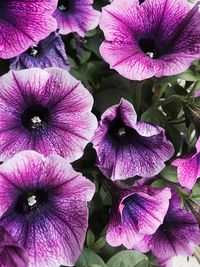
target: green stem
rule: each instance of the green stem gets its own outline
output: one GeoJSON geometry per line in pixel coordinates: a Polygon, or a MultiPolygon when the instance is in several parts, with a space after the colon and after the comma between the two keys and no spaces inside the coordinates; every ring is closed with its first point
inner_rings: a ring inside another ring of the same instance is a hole
{"type": "Polygon", "coordinates": [[[134,107],[137,113],[138,113],[141,105],[142,95],[142,87],[145,81],[140,81],[138,82],[137,83],[137,84],[134,89],[134,100],[133,98],[134,107]]]}
{"type": "MultiPolygon", "coordinates": [[[[159,91],[158,92],[155,96],[153,106],[157,106],[157,104],[160,100],[160,99],[165,91],[168,85],[168,83],[164,83],[163,85],[159,87],[159,91]]],[[[156,84],[155,86],[157,86],[156,84]]]]}
{"type": "Polygon", "coordinates": [[[185,97],[177,95],[173,95],[164,100],[160,100],[157,104],[156,106],[159,107],[157,106],[162,106],[170,103],[174,101],[175,100],[180,100],[182,103],[185,99],[185,97]]]}
{"type": "Polygon", "coordinates": [[[180,120],[178,119],[176,120],[174,120],[170,122],[171,125],[175,125],[185,123],[185,119],[180,120]]]}

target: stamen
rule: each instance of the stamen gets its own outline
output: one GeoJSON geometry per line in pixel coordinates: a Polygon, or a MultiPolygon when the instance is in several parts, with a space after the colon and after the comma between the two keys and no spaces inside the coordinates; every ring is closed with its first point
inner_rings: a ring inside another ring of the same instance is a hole
{"type": "Polygon", "coordinates": [[[42,121],[39,116],[33,116],[35,117],[31,118],[32,126],[33,129],[35,129],[41,126],[42,121]]]}
{"type": "Polygon", "coordinates": [[[118,131],[118,135],[120,136],[124,136],[126,133],[125,128],[119,128],[118,131]]]}
{"type": "Polygon", "coordinates": [[[33,45],[30,49],[30,55],[34,57],[36,57],[38,54],[38,46],[37,45],[33,45]]]}
{"type": "Polygon", "coordinates": [[[64,11],[67,9],[64,5],[62,5],[62,4],[58,6],[59,10],[64,11]]]}
{"type": "Polygon", "coordinates": [[[148,52],[145,54],[151,58],[154,58],[154,53],[152,52],[148,52]]]}
{"type": "Polygon", "coordinates": [[[35,195],[30,196],[27,200],[28,202],[28,204],[30,207],[34,206],[37,202],[37,200],[35,195]]]}

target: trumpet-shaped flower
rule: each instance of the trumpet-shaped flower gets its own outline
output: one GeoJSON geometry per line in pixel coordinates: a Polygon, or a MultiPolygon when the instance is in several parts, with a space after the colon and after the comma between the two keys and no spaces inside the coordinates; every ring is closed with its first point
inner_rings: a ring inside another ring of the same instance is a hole
{"type": "Polygon", "coordinates": [[[91,95],[80,82],[71,76],[68,72],[58,68],[50,68],[42,70],[35,68],[18,71],[11,71],[0,78],[0,152],[1,160],[9,158],[19,151],[26,150],[34,150],[46,155],[54,153],[58,154],[66,158],[71,162],[82,156],[84,148],[91,139],[97,127],[97,122],[96,118],[91,112],[93,103],[93,99],[91,95]]]}
{"type": "Polygon", "coordinates": [[[52,155],[46,158],[42,155],[33,151],[23,151],[4,163],[0,167],[0,225],[4,227],[14,238],[18,244],[26,249],[29,257],[29,267],[59,267],[60,265],[73,266],[82,250],[86,231],[88,224],[88,216],[87,201],[91,200],[94,193],[94,185],[80,174],[73,170],[72,166],[64,159],[57,155],[52,155]]]}
{"type": "Polygon", "coordinates": [[[100,48],[100,52],[105,61],[109,63],[110,67],[118,71],[123,76],[132,80],[143,80],[154,76],[159,77],[178,74],[186,70],[191,64],[193,60],[199,58],[200,54],[200,25],[199,27],[200,15],[199,8],[200,0],[192,7],[187,0],[147,0],[143,1],[135,0],[115,0],[110,4],[103,8],[100,26],[104,33],[105,39],[100,48]]]}
{"type": "Polygon", "coordinates": [[[95,150],[96,148],[98,159],[98,166],[105,176],[114,180],[126,179],[135,176],[150,177],[159,173],[165,166],[164,162],[171,158],[174,152],[172,144],[166,139],[165,130],[160,127],[145,122],[137,121],[137,115],[131,103],[124,99],[122,99],[118,105],[115,105],[107,109],[102,116],[99,126],[92,140],[95,150]]]}

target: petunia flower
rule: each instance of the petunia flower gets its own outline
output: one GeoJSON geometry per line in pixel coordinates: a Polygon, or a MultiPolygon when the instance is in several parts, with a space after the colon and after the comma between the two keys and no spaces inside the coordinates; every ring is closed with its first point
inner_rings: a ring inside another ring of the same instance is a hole
{"type": "Polygon", "coordinates": [[[71,162],[81,157],[84,149],[87,144],[91,139],[97,127],[97,122],[96,118],[91,112],[93,101],[91,94],[86,90],[80,82],[71,76],[68,72],[58,68],[49,68],[44,70],[33,68],[32,69],[17,71],[11,71],[0,78],[0,157],[2,161],[10,157],[16,153],[23,150],[34,150],[40,152],[45,155],[56,153],[66,158],[71,162]]]}
{"type": "Polygon", "coordinates": [[[58,0],[58,3],[56,11],[54,12],[54,16],[57,20],[60,34],[68,34],[74,32],[78,33],[81,37],[84,37],[86,32],[95,28],[98,26],[100,17],[100,12],[96,10],[94,10],[92,6],[93,2],[93,0],[58,0]]]}
{"type": "Polygon", "coordinates": [[[154,234],[150,236],[146,236],[140,243],[137,249],[141,250],[145,247],[150,249],[155,256],[163,261],[166,261],[170,259],[174,256],[184,255],[185,256],[189,256],[193,253],[195,246],[200,244],[200,234],[199,227],[195,218],[192,213],[191,213],[181,206],[181,201],[177,194],[172,190],[172,196],[168,210],[163,223],[157,230],[154,234]]]}
{"type": "Polygon", "coordinates": [[[100,48],[100,52],[105,61],[109,63],[110,67],[114,69],[123,76],[131,80],[143,80],[154,76],[159,77],[178,74],[186,70],[191,64],[193,60],[199,58],[200,54],[200,29],[199,24],[200,18],[199,7],[200,1],[197,2],[195,6],[191,7],[187,0],[147,0],[143,1],[135,0],[115,0],[110,4],[103,8],[102,15],[100,22],[100,28],[104,31],[105,39],[100,48]]]}
{"type": "Polygon", "coordinates": [[[190,190],[192,189],[195,184],[197,180],[200,176],[200,137],[197,141],[194,151],[188,155],[183,158],[179,158],[173,161],[172,164],[173,166],[177,166],[177,174],[179,183],[184,187],[190,190]]]}
{"type": "MultiPolygon", "coordinates": [[[[153,234],[163,222],[165,216],[169,206],[169,200],[171,197],[171,193],[169,188],[161,189],[154,189],[149,186],[137,187],[133,186],[128,188],[121,188],[121,190],[115,197],[113,201],[113,207],[111,211],[111,215],[110,220],[107,231],[106,238],[107,242],[112,246],[120,246],[122,243],[126,248],[131,249],[137,247],[143,239],[145,235],[153,234]]],[[[117,188],[115,191],[117,192],[117,188]]]]}
{"type": "Polygon", "coordinates": [[[58,32],[52,32],[48,37],[43,40],[42,39],[39,43],[32,46],[26,51],[20,55],[11,60],[11,63],[10,68],[14,70],[18,70],[35,67],[43,68],[52,67],[58,67],[62,68],[66,70],[69,70],[69,64],[65,50],[65,47],[63,42],[58,32]]]}
{"type": "Polygon", "coordinates": [[[121,99],[120,103],[109,108],[103,113],[99,126],[92,140],[95,150],[96,148],[98,159],[98,166],[105,176],[114,180],[130,178],[134,176],[151,177],[159,173],[165,166],[164,162],[172,157],[174,150],[172,144],[166,139],[165,130],[160,127],[144,122],[137,121],[137,115],[131,103],[124,99],[121,99]]]}
{"type": "Polygon", "coordinates": [[[24,248],[20,247],[14,240],[6,230],[2,227],[0,227],[0,266],[3,267],[15,267],[13,266],[20,267],[27,267],[28,265],[28,256],[24,248]]]}
{"type": "Polygon", "coordinates": [[[57,0],[47,0],[43,1],[39,0],[30,1],[24,0],[1,0],[0,5],[0,14],[1,18],[0,23],[0,58],[11,58],[16,56],[28,49],[31,46],[37,43],[41,40],[48,36],[49,34],[57,29],[57,23],[55,19],[52,15],[56,8],[57,0]]]}
{"type": "Polygon", "coordinates": [[[0,166],[0,225],[4,227],[14,238],[18,244],[26,249],[29,257],[29,267],[58,267],[61,265],[70,266],[74,266],[75,263],[82,250],[86,231],[88,224],[88,216],[87,201],[91,200],[94,193],[94,185],[80,174],[73,170],[72,166],[64,159],[57,155],[51,155],[46,158],[42,155],[33,151],[24,151],[17,154],[11,159],[7,161],[0,166]]]}

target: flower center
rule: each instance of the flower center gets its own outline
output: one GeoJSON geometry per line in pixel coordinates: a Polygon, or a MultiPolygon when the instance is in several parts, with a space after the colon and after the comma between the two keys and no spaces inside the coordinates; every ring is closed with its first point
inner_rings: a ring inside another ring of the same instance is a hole
{"type": "Polygon", "coordinates": [[[21,120],[22,124],[26,129],[30,130],[43,129],[48,123],[50,118],[50,114],[49,110],[45,107],[38,105],[34,105],[29,107],[24,111],[24,112],[21,117],[21,120]]]}
{"type": "Polygon", "coordinates": [[[58,3],[58,9],[61,11],[65,12],[70,10],[71,6],[70,0],[59,0],[58,3]]]}
{"type": "Polygon", "coordinates": [[[109,135],[113,138],[119,141],[120,139],[121,141],[126,139],[126,138],[129,134],[129,127],[126,126],[120,118],[116,118],[115,120],[111,122],[108,132],[109,135]]]}
{"type": "Polygon", "coordinates": [[[30,47],[27,51],[28,54],[33,57],[37,57],[39,53],[39,49],[38,45],[34,45],[30,47]]]}
{"type": "Polygon", "coordinates": [[[24,192],[20,195],[19,196],[16,202],[15,209],[16,212],[20,214],[27,214],[33,210],[34,210],[43,206],[48,203],[48,193],[43,189],[35,189],[25,192],[24,192]]]}
{"type": "Polygon", "coordinates": [[[117,131],[117,135],[120,137],[122,137],[126,135],[126,131],[125,127],[120,127],[117,131]]]}
{"type": "Polygon", "coordinates": [[[155,58],[154,59],[159,57],[159,52],[158,48],[156,44],[156,40],[154,38],[150,37],[143,37],[139,39],[138,43],[141,49],[145,54],[151,58],[155,58]]]}

